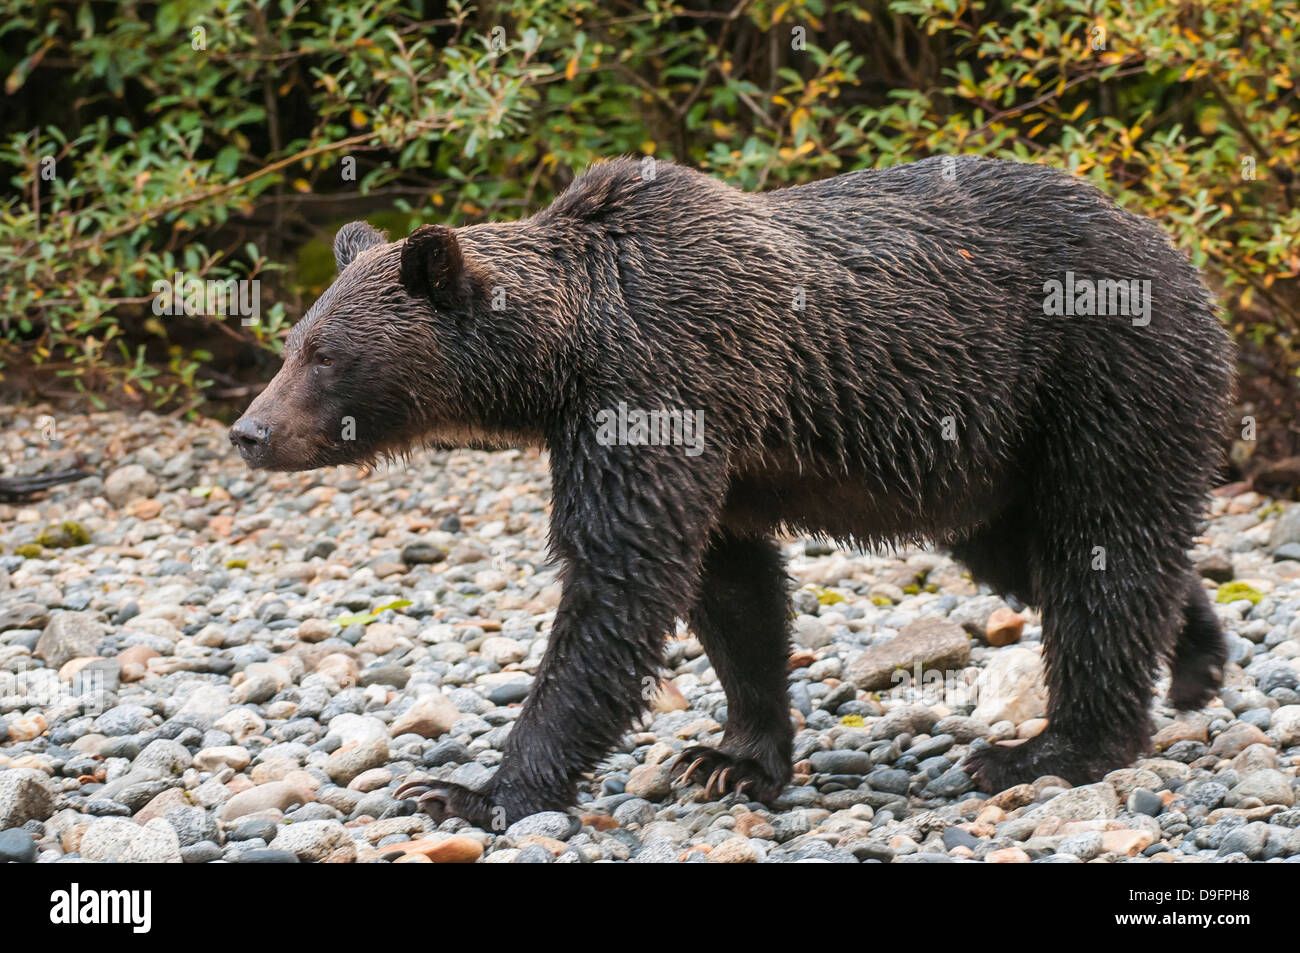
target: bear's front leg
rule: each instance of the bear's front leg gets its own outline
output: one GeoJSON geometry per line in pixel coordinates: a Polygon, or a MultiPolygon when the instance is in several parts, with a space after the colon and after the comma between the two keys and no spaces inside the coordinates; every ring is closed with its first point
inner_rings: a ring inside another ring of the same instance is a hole
{"type": "Polygon", "coordinates": [[[501,765],[483,792],[435,781],[411,781],[398,790],[397,797],[415,797],[435,820],[457,815],[487,830],[499,831],[520,818],[540,811],[568,809],[575,802],[577,781],[603,758],[646,708],[658,680],[665,637],[694,602],[703,553],[721,495],[705,463],[671,448],[597,447],[585,454],[552,452],[553,487],[552,547],[562,562],[563,592],[547,647],[531,691],[505,745],[501,765]]]}

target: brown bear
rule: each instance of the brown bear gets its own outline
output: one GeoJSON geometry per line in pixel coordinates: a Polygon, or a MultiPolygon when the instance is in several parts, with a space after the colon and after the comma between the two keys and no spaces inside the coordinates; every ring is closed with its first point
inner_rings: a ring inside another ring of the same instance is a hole
{"type": "Polygon", "coordinates": [[[708,782],[706,791],[772,799],[790,779],[792,732],[786,680],[790,610],[776,532],[819,534],[847,544],[879,546],[927,539],[948,547],[993,589],[1041,608],[1050,702],[1047,730],[1018,747],[986,746],[968,758],[968,771],[989,791],[1049,774],[1084,783],[1133,760],[1148,745],[1151,692],[1162,662],[1172,665],[1172,704],[1197,708],[1213,694],[1226,653],[1221,632],[1187,556],[1213,475],[1232,376],[1232,351],[1199,275],[1152,222],[1122,211],[1092,185],[1050,167],[949,156],[752,195],[670,162],[623,159],[593,166],[548,208],[526,220],[456,229],[424,225],[395,243],[359,221],[336,235],[337,279],[290,333],[280,371],[230,433],[251,466],[293,471],[370,460],[415,447],[535,443],[548,449],[553,480],[552,550],[562,564],[563,593],[541,667],[492,780],[483,791],[432,781],[404,785],[433,816],[458,815],[484,827],[575,802],[576,785],[641,714],[669,632],[680,617],[697,633],[727,694],[728,721],[720,747],[688,749],[679,772],[708,782]]]}

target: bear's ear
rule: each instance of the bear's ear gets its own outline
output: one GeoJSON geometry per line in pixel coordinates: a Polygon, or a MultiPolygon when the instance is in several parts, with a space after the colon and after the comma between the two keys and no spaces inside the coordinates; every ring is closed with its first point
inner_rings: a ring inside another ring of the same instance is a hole
{"type": "Polygon", "coordinates": [[[336,234],[333,245],[337,268],[341,272],[362,252],[377,245],[385,243],[386,239],[385,235],[364,221],[356,221],[344,225],[336,234]]]}
{"type": "Polygon", "coordinates": [[[449,305],[458,302],[466,292],[465,260],[453,229],[438,225],[421,225],[405,241],[401,252],[400,283],[409,294],[449,305]]]}

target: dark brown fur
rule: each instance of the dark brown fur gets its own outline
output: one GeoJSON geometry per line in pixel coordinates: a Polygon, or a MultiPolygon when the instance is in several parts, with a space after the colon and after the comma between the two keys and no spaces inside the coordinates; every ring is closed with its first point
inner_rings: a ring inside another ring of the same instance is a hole
{"type": "Polygon", "coordinates": [[[994,789],[1049,773],[1084,782],[1131,760],[1147,745],[1149,693],[1161,662],[1173,657],[1175,703],[1195,708],[1212,693],[1224,654],[1222,637],[1186,555],[1205,503],[1231,378],[1231,351],[1198,275],[1152,222],[1125,213],[1087,183],[1045,167],[966,158],[927,161],[753,196],[673,164],[617,161],[594,167],[549,208],[524,222],[423,230],[391,244],[359,223],[340,233],[340,277],[291,334],[283,369],[232,432],[252,465],[291,470],[361,460],[422,442],[534,440],[550,449],[554,488],[551,543],[564,568],[564,592],[543,664],[490,787],[478,793],[440,782],[409,786],[437,816],[449,811],[485,825],[573,803],[576,781],[606,753],[645,705],[644,680],[658,672],[664,635],[682,617],[697,631],[727,692],[729,717],[721,749],[689,752],[696,775],[770,799],[790,778],[790,727],[785,689],[788,611],[775,530],[823,534],[853,545],[931,539],[951,546],[980,579],[1043,610],[1050,705],[1048,730],[1018,748],[985,748],[970,761],[979,782],[994,789]],[[1045,316],[1045,283],[1070,271],[1083,278],[1151,280],[1151,322],[1137,327],[1126,316],[1045,316]],[[703,410],[706,451],[692,458],[675,446],[610,446],[598,438],[597,414],[622,402],[631,408],[703,410]],[[356,418],[355,440],[339,438],[341,418],[356,418]]]}

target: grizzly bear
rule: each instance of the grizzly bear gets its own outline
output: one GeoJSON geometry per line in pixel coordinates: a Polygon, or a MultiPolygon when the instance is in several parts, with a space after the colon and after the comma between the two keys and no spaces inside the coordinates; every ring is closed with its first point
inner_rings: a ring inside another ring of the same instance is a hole
{"type": "Polygon", "coordinates": [[[1205,508],[1232,382],[1232,349],[1198,273],[1152,222],[1125,212],[1087,182],[1047,167],[969,157],[942,157],[753,195],[667,161],[621,159],[593,166],[548,208],[522,221],[455,228],[423,225],[394,243],[361,221],[345,226],[334,240],[339,276],[287,337],[283,367],[230,432],[250,466],[289,471],[372,460],[417,446],[539,445],[548,450],[554,490],[550,537],[564,586],[544,658],[491,781],[482,791],[430,780],[403,785],[436,818],[455,814],[483,827],[574,804],[577,784],[642,714],[676,620],[686,619],[706,651],[728,698],[725,732],[718,748],[690,747],[677,762],[678,775],[706,782],[705,797],[731,792],[770,801],[791,778],[792,728],[786,678],[791,614],[777,532],[820,535],[850,545],[886,546],[925,540],[950,548],[990,588],[1041,609],[1050,704],[1047,729],[1020,746],[983,746],[966,761],[975,782],[990,792],[1050,774],[1085,783],[1133,760],[1149,745],[1152,690],[1163,662],[1172,668],[1171,704],[1194,709],[1212,697],[1226,657],[1222,633],[1187,553],[1205,508]],[[688,445],[677,438],[685,420],[701,430],[688,445]]]}

